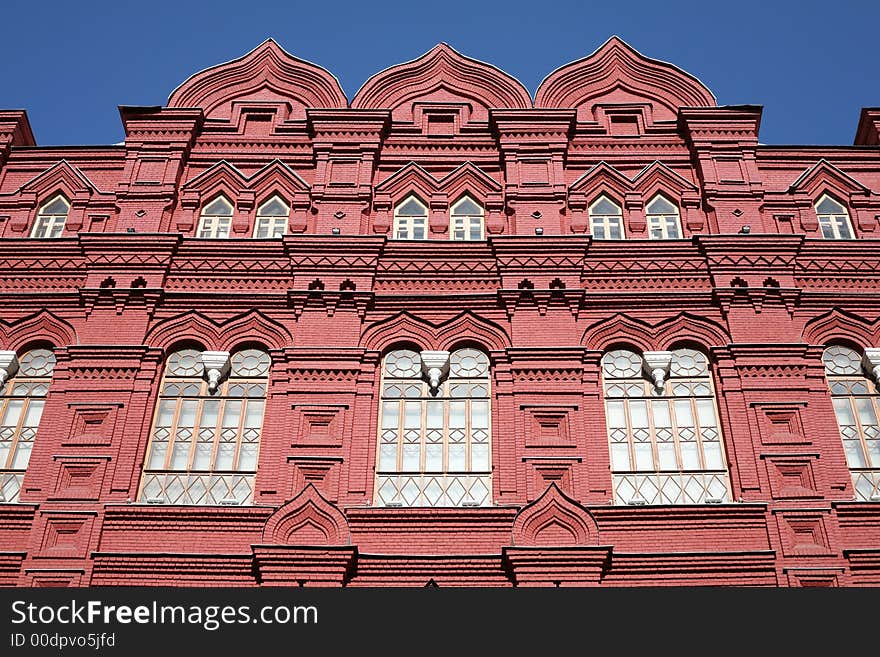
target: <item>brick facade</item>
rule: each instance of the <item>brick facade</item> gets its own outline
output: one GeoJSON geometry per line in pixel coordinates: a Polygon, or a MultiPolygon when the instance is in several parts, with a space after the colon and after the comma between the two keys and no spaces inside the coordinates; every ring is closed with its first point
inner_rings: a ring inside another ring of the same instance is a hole
{"type": "Polygon", "coordinates": [[[880,503],[855,491],[821,356],[828,345],[846,345],[861,355],[880,346],[880,109],[863,109],[853,147],[771,146],[759,144],[760,106],[719,106],[705,85],[672,65],[648,59],[614,37],[592,54],[550,73],[533,97],[514,77],[441,44],[421,57],[373,75],[349,102],[333,75],[267,41],[240,59],[197,73],[175,90],[164,107],[120,107],[126,141],[108,146],[36,147],[24,111],[0,111],[0,350],[21,356],[36,345],[53,350],[57,361],[17,501],[0,504],[0,585],[405,586],[880,585],[880,503]],[[395,506],[376,503],[382,357],[401,343],[417,351],[446,353],[466,343],[487,354],[491,368],[491,495],[480,506],[395,506]],[[602,354],[622,346],[648,358],[685,345],[707,355],[730,487],[725,499],[686,504],[627,504],[615,499],[603,383],[602,354]],[[233,505],[147,503],[140,488],[166,357],[183,343],[213,353],[256,345],[271,357],[252,499],[233,505]],[[450,212],[465,193],[483,209],[484,240],[451,240],[450,212]],[[591,234],[590,209],[602,194],[620,206],[624,240],[599,240],[591,234]],[[427,241],[395,239],[395,210],[410,196],[425,206],[427,241]],[[259,208],[275,194],[290,207],[283,237],[253,239],[259,208]],[[220,194],[233,205],[227,239],[197,238],[201,213],[220,194]],[[826,195],[846,209],[853,239],[824,239],[815,204],[826,195]],[[648,205],[660,194],[680,213],[679,239],[651,239],[648,205]],[[60,194],[70,206],[58,239],[32,238],[41,208],[60,194]]]}

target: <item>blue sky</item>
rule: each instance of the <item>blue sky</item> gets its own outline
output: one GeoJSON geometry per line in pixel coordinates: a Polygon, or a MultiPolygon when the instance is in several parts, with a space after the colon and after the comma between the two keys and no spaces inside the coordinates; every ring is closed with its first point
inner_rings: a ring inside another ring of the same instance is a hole
{"type": "Polygon", "coordinates": [[[422,54],[442,40],[467,55],[492,63],[521,80],[532,93],[548,72],[589,53],[615,33],[646,55],[674,63],[701,79],[715,94],[720,104],[764,104],[761,142],[772,144],[852,144],[861,106],[880,106],[880,58],[877,47],[880,24],[880,0],[814,2],[737,0],[728,2],[604,0],[515,0],[422,2],[325,0],[264,2],[260,0],[198,2],[155,0],[149,2],[4,0],[2,7],[4,30],[0,75],[0,109],[26,108],[39,145],[112,143],[123,140],[117,105],[164,105],[170,92],[189,75],[206,67],[240,56],[271,36],[293,54],[321,65],[336,75],[349,99],[366,79],[379,70],[422,54]]]}

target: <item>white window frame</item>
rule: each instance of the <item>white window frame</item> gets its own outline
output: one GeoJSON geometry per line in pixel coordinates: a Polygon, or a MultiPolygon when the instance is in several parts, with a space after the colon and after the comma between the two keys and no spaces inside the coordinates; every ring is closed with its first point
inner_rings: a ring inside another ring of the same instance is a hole
{"type": "Polygon", "coordinates": [[[53,239],[61,237],[63,232],[70,209],[70,203],[63,195],[59,194],[52,198],[40,208],[31,233],[31,237],[37,239],[53,239]],[[50,214],[45,212],[46,207],[47,208],[59,200],[65,204],[67,211],[63,214],[50,214]]]}
{"type": "Polygon", "coordinates": [[[196,236],[205,239],[224,239],[230,236],[232,217],[234,210],[232,203],[224,196],[220,195],[205,205],[202,211],[196,236]],[[229,215],[213,214],[206,214],[207,209],[217,201],[221,201],[229,208],[229,215]]]}
{"type": "Polygon", "coordinates": [[[397,205],[395,209],[393,228],[393,239],[398,240],[423,240],[428,238],[428,208],[419,198],[414,195],[410,195],[397,205]],[[424,215],[403,215],[399,214],[401,208],[408,204],[411,200],[416,202],[424,211],[424,215]],[[414,236],[416,228],[420,228],[423,234],[420,238],[414,236]]]}
{"type": "Polygon", "coordinates": [[[278,195],[274,195],[268,199],[258,208],[253,237],[263,239],[277,238],[282,236],[287,233],[288,223],[290,212],[290,207],[278,195]],[[284,215],[266,215],[262,214],[264,208],[275,200],[282,204],[288,212],[284,215]]]}
{"type": "Polygon", "coordinates": [[[621,206],[605,195],[601,195],[591,204],[589,209],[590,229],[593,239],[602,240],[621,240],[626,239],[621,206]],[[617,214],[598,214],[594,212],[594,209],[603,199],[618,209],[617,214]],[[615,224],[620,233],[620,237],[608,237],[610,230],[615,224]],[[600,237],[596,237],[596,228],[601,225],[606,236],[600,237]]]}
{"type": "Polygon", "coordinates": [[[855,235],[846,206],[838,201],[833,197],[827,194],[823,194],[816,202],[814,208],[816,212],[820,230],[823,239],[833,239],[837,240],[846,239],[854,239],[855,235]],[[821,203],[827,200],[840,207],[841,212],[837,213],[819,213],[818,208],[821,203]],[[842,234],[841,228],[845,228],[847,235],[842,234]],[[826,228],[830,233],[830,235],[826,233],[826,228]]]}
{"type": "Polygon", "coordinates": [[[485,214],[483,207],[470,196],[465,196],[460,199],[452,206],[450,216],[450,240],[455,241],[481,241],[485,239],[485,222],[484,218],[485,214]],[[468,201],[480,208],[480,214],[476,215],[472,214],[457,214],[457,208],[468,201]],[[480,236],[475,238],[471,237],[475,224],[480,236]]]}
{"type": "Polygon", "coordinates": [[[646,205],[646,215],[649,238],[658,240],[665,239],[681,239],[683,236],[678,205],[663,195],[659,194],[654,196],[650,202],[646,205]],[[675,208],[675,214],[656,212],[652,213],[649,208],[659,200],[664,200],[675,208]],[[670,232],[669,219],[673,220],[674,224],[675,236],[670,236],[670,232]],[[660,235],[654,235],[655,231],[659,231],[660,235]]]}

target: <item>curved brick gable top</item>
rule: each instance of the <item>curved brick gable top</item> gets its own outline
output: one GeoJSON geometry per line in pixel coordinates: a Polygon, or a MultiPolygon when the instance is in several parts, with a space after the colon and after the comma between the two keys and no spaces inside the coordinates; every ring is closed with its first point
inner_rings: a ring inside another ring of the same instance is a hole
{"type": "Polygon", "coordinates": [[[234,113],[233,104],[241,102],[258,103],[285,103],[289,109],[288,119],[305,119],[305,108],[347,108],[347,100],[336,78],[325,69],[289,54],[272,39],[268,39],[256,48],[242,57],[204,70],[193,75],[172,92],[167,107],[186,108],[202,108],[207,118],[230,119],[234,113]]]}
{"type": "Polygon", "coordinates": [[[518,80],[491,65],[464,56],[445,43],[441,43],[425,54],[415,60],[394,66],[378,73],[365,82],[352,101],[351,108],[370,109],[391,109],[395,120],[413,120],[414,103],[418,101],[427,104],[454,103],[466,103],[470,104],[471,120],[488,121],[488,108],[528,109],[532,106],[530,94],[518,80]]]}
{"type": "Polygon", "coordinates": [[[264,544],[281,545],[346,545],[350,543],[350,535],[347,521],[339,509],[323,497],[313,485],[309,484],[300,494],[280,507],[267,521],[262,537],[264,544]]]}
{"type": "Polygon", "coordinates": [[[652,107],[654,120],[675,120],[679,107],[713,107],[717,104],[712,92],[696,78],[673,65],[646,57],[614,35],[591,55],[561,67],[545,78],[536,92],[535,107],[558,109],[578,108],[578,119],[582,121],[596,121],[595,107],[602,104],[628,104],[649,103],[652,107]]]}
{"type": "Polygon", "coordinates": [[[512,532],[512,543],[516,546],[567,546],[598,545],[599,533],[597,524],[590,512],[560,490],[555,483],[551,483],[542,495],[536,500],[522,508],[515,519],[512,532]]]}

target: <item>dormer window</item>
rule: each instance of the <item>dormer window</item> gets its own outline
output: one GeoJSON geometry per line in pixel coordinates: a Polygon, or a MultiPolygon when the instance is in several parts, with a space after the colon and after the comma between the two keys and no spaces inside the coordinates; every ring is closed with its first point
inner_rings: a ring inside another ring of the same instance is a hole
{"type": "Polygon", "coordinates": [[[484,239],[484,210],[469,197],[465,196],[451,207],[450,239],[457,241],[478,241],[484,239]]]}
{"type": "Polygon", "coordinates": [[[646,216],[650,239],[680,239],[682,235],[678,208],[663,196],[658,195],[646,206],[646,216]]]}
{"type": "Polygon", "coordinates": [[[590,218],[591,232],[594,239],[613,239],[618,240],[624,238],[623,221],[621,208],[606,197],[601,195],[590,207],[590,218]]]}
{"type": "Polygon", "coordinates": [[[198,238],[229,238],[233,209],[232,205],[224,196],[219,196],[214,200],[203,208],[197,234],[198,238]]]}
{"type": "Polygon", "coordinates": [[[254,238],[275,238],[280,237],[287,232],[287,226],[290,209],[278,196],[274,196],[258,208],[254,234],[254,238]]]}
{"type": "Polygon", "coordinates": [[[828,239],[853,239],[854,235],[852,230],[848,213],[845,207],[827,195],[823,195],[816,204],[815,208],[823,238],[828,239]]]}
{"type": "Polygon", "coordinates": [[[395,209],[393,239],[404,240],[422,240],[427,238],[427,220],[428,214],[426,206],[419,201],[416,197],[410,196],[395,209]]]}
{"type": "Polygon", "coordinates": [[[32,232],[31,237],[40,239],[61,237],[70,209],[70,203],[61,195],[57,195],[40,209],[32,232]]]}

